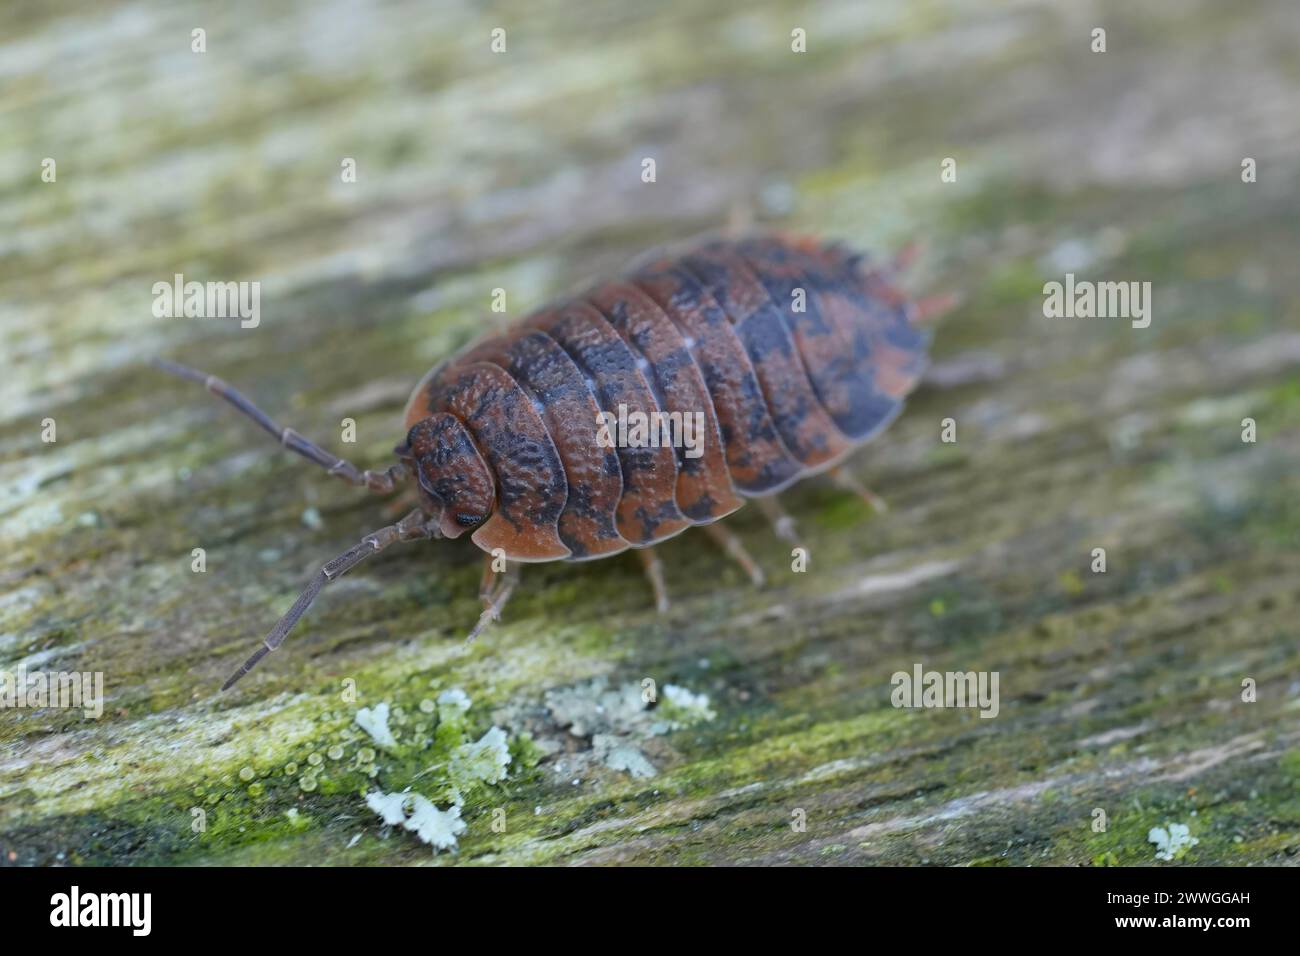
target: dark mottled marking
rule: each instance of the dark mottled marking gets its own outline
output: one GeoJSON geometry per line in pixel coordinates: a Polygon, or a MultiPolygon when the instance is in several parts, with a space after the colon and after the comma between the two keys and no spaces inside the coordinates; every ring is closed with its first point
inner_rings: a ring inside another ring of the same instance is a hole
{"type": "Polygon", "coordinates": [[[879,351],[871,343],[871,330],[855,310],[836,309],[836,297],[843,295],[844,277],[833,272],[832,265],[791,245],[765,238],[738,242],[736,249],[763,283],[791,329],[819,398],[842,432],[854,440],[862,440],[891,419],[902,403],[874,387],[873,360],[879,351]],[[805,312],[794,311],[796,292],[803,291],[805,312]]]}
{"type": "Polygon", "coordinates": [[[622,471],[615,449],[601,448],[595,440],[599,408],[581,371],[564,349],[545,332],[527,327],[518,327],[503,335],[492,337],[470,349],[456,363],[484,361],[499,365],[515,378],[535,406],[556,445],[568,482],[568,499],[558,521],[559,534],[574,560],[593,558],[623,550],[629,545],[617,531],[615,516],[622,493],[622,471]]]}
{"type": "Polygon", "coordinates": [[[776,492],[798,478],[802,466],[788,451],[777,432],[756,375],[745,348],[724,310],[691,273],[672,261],[662,261],[646,265],[632,278],[680,328],[702,373],[721,429],[730,476],[736,488],[748,496],[776,492]]]}
{"type": "Polygon", "coordinates": [[[558,520],[567,499],[567,482],[557,450],[540,416],[517,382],[499,366],[487,363],[474,363],[448,370],[430,396],[430,411],[448,411],[466,424],[496,477],[498,508],[471,537],[485,552],[500,547],[516,560],[552,560],[569,556],[570,552],[558,535],[558,520]]]}
{"type": "MultiPolygon", "coordinates": [[[[620,404],[629,411],[653,412],[659,406],[636,358],[620,336],[593,305],[579,300],[529,316],[521,324],[526,327],[541,329],[557,341],[584,374],[603,411],[617,415],[620,404]]],[[[633,544],[645,544],[679,532],[691,524],[676,507],[675,492],[678,469],[674,449],[619,447],[615,449],[622,469],[623,491],[615,519],[620,536],[633,544]]]]}
{"type": "Polygon", "coordinates": [[[662,410],[682,416],[681,421],[694,423],[697,412],[704,426],[695,443],[701,454],[692,458],[684,446],[675,447],[679,470],[676,488],[676,501],[681,512],[696,523],[706,523],[738,509],[744,502],[736,493],[727,470],[717,417],[702,375],[679,329],[642,290],[626,282],[605,283],[583,298],[599,309],[639,358],[662,410]]]}
{"type": "Polygon", "coordinates": [[[704,247],[683,257],[683,264],[698,276],[732,319],[754,367],[774,422],[786,447],[805,467],[816,468],[838,459],[851,447],[848,439],[839,430],[819,402],[790,332],[766,291],[739,257],[715,245],[704,247]]]}

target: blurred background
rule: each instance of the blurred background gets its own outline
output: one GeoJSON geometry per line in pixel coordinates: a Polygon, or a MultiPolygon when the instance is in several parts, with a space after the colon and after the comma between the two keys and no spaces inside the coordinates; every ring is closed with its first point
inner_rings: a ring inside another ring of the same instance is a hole
{"type": "Polygon", "coordinates": [[[55,709],[0,712],[0,862],[460,862],[1151,863],[1150,828],[1184,822],[1199,841],[1185,862],[1284,863],[1300,848],[1300,680],[1295,629],[1300,523],[1300,11],[1292,1],[577,3],[7,3],[0,73],[0,668],[103,671],[108,701],[99,721],[55,709]],[[282,651],[228,697],[214,691],[324,560],[389,519],[383,504],[323,478],[197,389],[147,369],[155,354],[196,365],[238,385],[277,418],[369,468],[387,464],[407,394],[425,369],[488,327],[491,289],[507,289],[510,320],[657,245],[743,219],[840,238],[882,257],[921,242],[909,288],[962,297],[937,330],[934,368],[900,420],[854,461],[854,472],[891,504],[884,516],[815,481],[786,496],[814,558],[810,574],[789,573],[789,548],[748,512],[733,522],[772,580],[760,593],[694,534],[666,545],[675,613],[657,619],[634,559],[529,568],[500,628],[466,654],[459,639],[477,617],[478,562],[467,543],[392,550],[333,587],[282,651]],[[471,698],[465,741],[499,725],[511,741],[510,785],[475,780],[459,807],[468,826],[455,859],[381,824],[361,795],[404,786],[437,755],[438,695],[457,688],[471,698]],[[889,675],[917,664],[1001,673],[1001,715],[891,709],[889,675]],[[1043,285],[1065,277],[1152,283],[1152,323],[1044,317],[1043,285]],[[261,323],[154,317],[152,285],[173,277],[261,283],[261,323]],[[673,719],[612,715],[645,677],[685,689],[673,719]],[[389,702],[403,749],[378,755],[355,710],[389,702]],[[356,419],[357,445],[338,442],[343,417],[356,419]],[[940,443],[940,421],[952,417],[959,441],[940,443]],[[1095,547],[1107,548],[1107,573],[1090,571],[1095,547]],[[507,831],[488,826],[491,809],[507,809],[507,831]]]}

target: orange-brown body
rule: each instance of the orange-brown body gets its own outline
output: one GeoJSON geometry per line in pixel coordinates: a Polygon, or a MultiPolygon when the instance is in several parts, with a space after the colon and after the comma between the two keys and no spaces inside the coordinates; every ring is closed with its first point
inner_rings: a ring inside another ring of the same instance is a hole
{"type": "Polygon", "coordinates": [[[836,464],[892,420],[925,368],[929,334],[913,322],[913,305],[888,281],[888,274],[839,246],[788,236],[766,235],[744,241],[708,241],[527,316],[511,328],[476,342],[426,375],[406,406],[407,443],[399,451],[419,477],[423,510],[438,517],[441,534],[454,538],[470,528],[476,546],[516,561],[583,560],[652,545],[697,524],[708,524],[738,509],[748,497],[769,495],[836,464]],[[705,432],[696,457],[680,447],[612,447],[601,439],[601,413],[620,409],[702,416],[705,432]]]}

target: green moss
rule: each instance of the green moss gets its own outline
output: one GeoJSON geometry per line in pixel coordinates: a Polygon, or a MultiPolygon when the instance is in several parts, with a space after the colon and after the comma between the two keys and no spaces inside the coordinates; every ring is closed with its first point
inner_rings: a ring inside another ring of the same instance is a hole
{"type": "Polygon", "coordinates": [[[1294,787],[1300,790],[1300,749],[1292,749],[1283,754],[1279,761],[1279,767],[1286,778],[1290,780],[1294,787]]]}

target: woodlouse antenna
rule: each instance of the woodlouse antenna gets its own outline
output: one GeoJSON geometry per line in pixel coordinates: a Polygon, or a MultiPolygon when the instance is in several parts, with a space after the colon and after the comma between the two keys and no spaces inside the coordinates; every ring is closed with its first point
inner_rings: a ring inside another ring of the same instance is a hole
{"type": "Polygon", "coordinates": [[[280,645],[288,633],[311,605],[324,586],[342,575],[366,558],[399,541],[431,537],[432,533],[429,519],[421,509],[415,509],[395,524],[367,534],[357,545],[323,565],[289,610],[279,621],[257,649],[221,687],[222,691],[228,690],[259,663],[261,659],[280,645]]]}
{"type": "Polygon", "coordinates": [[[391,493],[399,482],[408,476],[407,464],[401,462],[381,472],[359,469],[351,463],[330,453],[292,429],[278,424],[240,392],[218,377],[169,360],[154,358],[151,363],[157,368],[178,377],[203,384],[210,392],[226,401],[279,441],[282,446],[326,469],[330,473],[355,486],[364,486],[375,492],[383,494],[391,493]]]}

